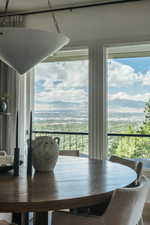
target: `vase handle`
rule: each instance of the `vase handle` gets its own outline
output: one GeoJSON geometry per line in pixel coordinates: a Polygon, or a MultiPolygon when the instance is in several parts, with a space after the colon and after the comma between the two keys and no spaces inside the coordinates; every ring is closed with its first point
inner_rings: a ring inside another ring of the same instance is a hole
{"type": "Polygon", "coordinates": [[[59,145],[60,143],[60,138],[59,137],[55,137],[54,139],[55,143],[59,145]]]}

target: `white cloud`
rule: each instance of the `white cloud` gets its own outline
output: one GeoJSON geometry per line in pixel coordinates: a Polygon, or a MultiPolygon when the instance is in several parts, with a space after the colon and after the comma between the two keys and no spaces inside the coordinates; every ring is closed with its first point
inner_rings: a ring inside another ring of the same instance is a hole
{"type": "Polygon", "coordinates": [[[58,104],[49,103],[45,104],[35,103],[35,111],[41,111],[39,112],[45,111],[43,112],[48,111],[52,111],[56,110],[54,111],[69,110],[76,110],[74,111],[78,110],[79,111],[80,109],[80,113],[82,111],[86,112],[87,110],[87,104],[82,104],[70,106],[68,104],[66,105],[61,105],[61,106],[58,104]]]}
{"type": "Polygon", "coordinates": [[[142,108],[138,108],[138,110],[137,112],[137,108],[131,107],[132,108],[126,107],[119,107],[119,106],[115,108],[109,108],[108,112],[111,113],[143,113],[144,111],[144,109],[142,108]]]}
{"type": "MultiPolygon", "coordinates": [[[[66,104],[59,106],[59,103],[57,106],[53,103],[55,102],[80,104],[80,108],[86,107],[84,106],[88,104],[88,91],[86,90],[88,87],[88,61],[77,61],[73,62],[65,62],[49,63],[45,63],[39,64],[36,68],[36,73],[35,80],[41,82],[43,89],[39,89],[38,93],[36,93],[36,110],[42,109],[47,111],[61,107],[69,109],[73,109],[74,105],[70,106],[66,104]]],[[[150,71],[144,74],[138,73],[135,72],[134,68],[128,65],[123,64],[112,59],[109,65],[109,76],[108,78],[110,87],[128,87],[137,83],[143,85],[143,86],[150,85],[150,71]]],[[[127,100],[147,102],[150,98],[150,93],[140,94],[131,95],[125,92],[118,92],[109,96],[109,100],[127,100]]],[[[113,109],[113,111],[126,112],[137,112],[137,108],[121,107],[118,105],[117,109],[113,109]]],[[[144,109],[138,109],[141,111],[144,109]]]]}
{"type": "MultiPolygon", "coordinates": [[[[43,63],[39,64],[36,68],[36,75],[35,77],[36,81],[43,80],[43,86],[45,90],[50,90],[51,88],[55,88],[56,86],[60,88],[83,88],[88,86],[88,62],[86,61],[76,61],[72,62],[61,62],[43,63]]],[[[150,85],[150,72],[149,70],[146,74],[136,73],[135,70],[131,66],[118,62],[114,60],[111,60],[108,64],[108,78],[109,86],[112,87],[127,87],[134,84],[138,82],[142,84],[143,86],[150,85]]]]}
{"type": "Polygon", "coordinates": [[[49,63],[41,63],[39,64],[35,67],[35,72],[36,74],[35,79],[36,81],[41,80],[45,81],[45,80],[50,78],[53,77],[51,78],[56,79],[57,77],[57,71],[53,69],[55,68],[51,67],[49,63]]]}
{"type": "Polygon", "coordinates": [[[146,86],[150,86],[150,70],[145,73],[145,74],[140,73],[136,73],[133,67],[130,66],[116,61],[114,60],[110,60],[108,64],[108,78],[109,86],[112,87],[127,87],[130,85],[136,84],[138,81],[140,85],[146,86]]]}
{"type": "Polygon", "coordinates": [[[65,108],[68,109],[72,109],[77,106],[73,104],[80,104],[80,109],[86,108],[88,104],[87,105],[88,99],[88,90],[87,92],[88,84],[88,61],[75,61],[73,62],[65,62],[45,63],[39,64],[36,68],[36,74],[35,78],[36,82],[40,82],[41,88],[37,90],[35,101],[36,102],[35,106],[36,110],[52,110],[65,108]]]}
{"type": "Polygon", "coordinates": [[[88,93],[83,90],[79,89],[67,89],[69,90],[57,89],[57,88],[52,91],[46,92],[48,91],[44,91],[36,94],[36,101],[41,102],[49,102],[49,103],[53,102],[57,102],[80,103],[87,103],[88,97],[88,93]]]}
{"type": "Polygon", "coordinates": [[[36,68],[36,81],[43,80],[44,82],[43,86],[45,90],[50,90],[51,88],[55,88],[56,86],[60,88],[82,88],[87,87],[88,83],[88,62],[86,61],[75,61],[73,62],[61,62],[49,63],[45,63],[39,64],[36,68]]]}
{"type": "Polygon", "coordinates": [[[143,76],[142,83],[143,86],[150,86],[150,71],[146,71],[148,72],[143,76]]]}
{"type": "Polygon", "coordinates": [[[35,110],[38,111],[48,111],[53,110],[53,109],[50,104],[41,104],[35,103],[35,110]]]}
{"type": "Polygon", "coordinates": [[[150,93],[139,94],[135,95],[130,95],[124,92],[117,92],[119,93],[112,94],[108,96],[108,97],[110,101],[113,100],[130,100],[135,101],[139,102],[137,101],[147,102],[150,98],[150,93]]]}
{"type": "Polygon", "coordinates": [[[108,65],[108,78],[109,86],[112,87],[128,87],[126,86],[131,85],[141,80],[141,74],[136,73],[134,69],[131,66],[123,64],[119,62],[117,62],[113,60],[111,60],[111,61],[108,65]]]}

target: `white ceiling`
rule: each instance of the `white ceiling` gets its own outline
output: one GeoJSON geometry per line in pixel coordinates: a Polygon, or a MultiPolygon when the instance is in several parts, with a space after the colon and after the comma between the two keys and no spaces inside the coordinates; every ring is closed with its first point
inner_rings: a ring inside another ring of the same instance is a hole
{"type": "MultiPolygon", "coordinates": [[[[48,0],[10,0],[9,7],[9,11],[22,11],[31,10],[44,9],[48,8],[48,0]]],[[[67,6],[85,3],[93,3],[102,1],[103,2],[111,2],[115,0],[50,0],[52,4],[53,7],[58,7],[67,6]]],[[[0,11],[2,12],[4,10],[5,6],[6,0],[0,0],[0,11]]]]}
{"type": "MultiPolygon", "coordinates": [[[[110,44],[127,42],[150,41],[150,31],[149,26],[150,22],[150,0],[142,0],[135,2],[130,2],[123,4],[118,4],[100,7],[96,7],[83,9],[77,9],[79,10],[57,12],[56,15],[57,20],[62,32],[64,32],[70,39],[70,46],[83,46],[92,44],[96,42],[107,45],[110,44]]],[[[51,13],[46,14],[42,14],[32,15],[25,17],[25,26],[29,28],[52,31],[56,31],[52,20],[51,13]]],[[[10,0],[10,4],[9,11],[19,11],[32,10],[43,9],[47,8],[47,0],[10,0]]],[[[88,1],[93,2],[104,1],[102,0],[51,0],[53,7],[63,6],[67,4],[71,5],[76,3],[81,4],[88,1]]],[[[0,0],[0,11],[4,8],[6,0],[0,0]]],[[[113,1],[111,0],[104,0],[107,1],[113,1]]]]}

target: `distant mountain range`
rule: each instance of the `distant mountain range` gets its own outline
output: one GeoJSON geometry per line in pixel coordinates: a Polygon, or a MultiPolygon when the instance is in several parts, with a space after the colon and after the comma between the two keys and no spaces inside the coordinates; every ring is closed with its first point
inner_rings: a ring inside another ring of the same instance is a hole
{"type": "MultiPolygon", "coordinates": [[[[55,110],[53,111],[35,111],[34,114],[34,120],[38,121],[39,120],[54,120],[58,122],[59,121],[66,121],[83,122],[87,122],[88,120],[88,113],[86,112],[80,112],[76,110],[58,110],[60,111],[55,110]]],[[[138,112],[137,113],[133,112],[118,112],[116,113],[109,113],[109,120],[114,121],[138,121],[142,122],[144,119],[144,113],[138,112]]]]}

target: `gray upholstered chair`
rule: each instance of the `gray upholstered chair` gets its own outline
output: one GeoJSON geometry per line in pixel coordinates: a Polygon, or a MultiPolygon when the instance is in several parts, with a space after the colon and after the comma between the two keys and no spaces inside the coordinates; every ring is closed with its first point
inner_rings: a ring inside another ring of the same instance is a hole
{"type": "Polygon", "coordinates": [[[59,155],[68,156],[74,156],[79,157],[79,150],[60,150],[59,153],[59,155]]]}
{"type": "Polygon", "coordinates": [[[137,175],[137,179],[136,180],[133,184],[134,185],[138,185],[140,182],[142,174],[143,163],[139,161],[139,162],[124,158],[123,158],[116,156],[112,155],[110,158],[111,163],[112,162],[119,163],[121,164],[129,167],[136,171],[137,175]]]}
{"type": "Polygon", "coordinates": [[[74,215],[70,213],[62,212],[57,211],[52,213],[52,225],[134,225],[138,224],[142,215],[142,213],[147,194],[149,186],[149,181],[145,178],[143,177],[140,185],[136,187],[130,188],[125,188],[117,189],[117,190],[113,192],[112,198],[107,209],[103,215],[104,216],[88,216],[74,215]]]}
{"type": "Polygon", "coordinates": [[[12,214],[10,213],[0,213],[0,225],[11,225],[12,223],[12,214]]]}
{"type": "MultiPolygon", "coordinates": [[[[137,179],[130,185],[129,186],[129,187],[133,187],[139,185],[140,183],[141,178],[142,174],[142,170],[143,166],[142,162],[139,162],[124,158],[123,158],[116,156],[112,155],[109,160],[112,162],[116,163],[120,163],[121,164],[129,167],[136,171],[137,175],[137,179]]],[[[85,211],[91,214],[98,215],[102,215],[104,213],[108,206],[110,200],[107,199],[103,201],[98,205],[95,205],[91,206],[87,209],[85,208],[84,210],[84,208],[79,210],[78,208],[77,214],[78,213],[79,213],[83,211],[85,211]]]]}
{"type": "Polygon", "coordinates": [[[10,225],[10,223],[8,223],[8,222],[4,220],[0,220],[0,225],[10,225]]]}
{"type": "MultiPolygon", "coordinates": [[[[79,157],[80,153],[79,154],[79,150],[60,150],[59,153],[59,155],[66,156],[74,156],[79,157]]],[[[53,138],[55,139],[58,145],[60,144],[60,138],[58,137],[53,138]]]]}

